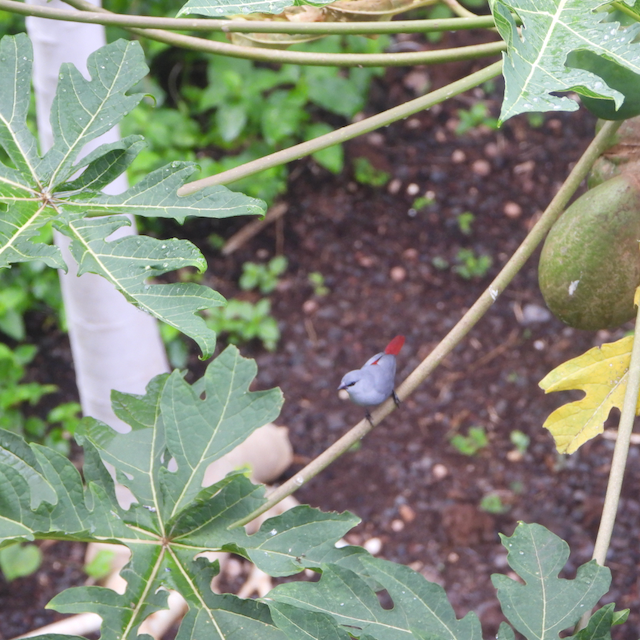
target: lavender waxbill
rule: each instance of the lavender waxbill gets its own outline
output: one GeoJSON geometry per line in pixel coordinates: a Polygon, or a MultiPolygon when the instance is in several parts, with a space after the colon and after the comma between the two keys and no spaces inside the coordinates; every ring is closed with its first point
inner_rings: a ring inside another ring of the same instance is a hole
{"type": "Polygon", "coordinates": [[[377,354],[368,360],[361,369],[348,372],[342,379],[338,390],[345,389],[353,402],[367,408],[367,418],[371,423],[371,417],[367,407],[377,406],[392,395],[396,405],[400,404],[394,390],[394,382],[396,370],[396,356],[400,351],[405,341],[404,336],[399,335],[392,339],[383,352],[377,354]]]}

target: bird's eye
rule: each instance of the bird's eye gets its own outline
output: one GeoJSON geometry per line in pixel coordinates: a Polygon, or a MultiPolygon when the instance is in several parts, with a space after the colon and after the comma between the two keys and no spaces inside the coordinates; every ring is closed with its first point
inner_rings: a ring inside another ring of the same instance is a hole
{"type": "Polygon", "coordinates": [[[348,387],[354,386],[357,383],[353,382],[346,385],[348,387]]]}

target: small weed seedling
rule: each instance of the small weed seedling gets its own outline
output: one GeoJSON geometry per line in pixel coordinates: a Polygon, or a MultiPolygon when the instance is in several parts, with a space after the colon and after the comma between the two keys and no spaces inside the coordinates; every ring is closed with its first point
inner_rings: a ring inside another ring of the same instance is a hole
{"type": "Polygon", "coordinates": [[[466,436],[459,434],[454,435],[451,439],[451,445],[461,454],[469,456],[474,456],[482,449],[488,446],[488,439],[484,428],[480,426],[473,426],[469,428],[468,435],[466,436]]]}
{"type": "Polygon", "coordinates": [[[457,221],[458,227],[463,234],[469,236],[472,232],[472,224],[475,218],[474,214],[468,211],[457,215],[457,221]]]}
{"type": "Polygon", "coordinates": [[[14,579],[31,575],[40,567],[42,560],[42,554],[38,546],[31,544],[16,543],[5,547],[0,550],[0,570],[6,581],[10,582],[14,579]]]}
{"type": "Polygon", "coordinates": [[[314,295],[321,297],[326,296],[330,291],[328,287],[325,284],[324,276],[319,272],[312,272],[308,274],[308,279],[314,290],[314,295]]]}
{"type": "Polygon", "coordinates": [[[518,452],[522,454],[526,453],[527,450],[530,443],[530,437],[522,431],[518,430],[513,430],[510,434],[510,441],[515,447],[518,452]]]}
{"type": "Polygon", "coordinates": [[[229,343],[234,344],[246,343],[256,338],[261,341],[266,349],[270,351],[274,351],[280,338],[280,333],[276,319],[270,315],[270,302],[267,298],[259,300],[256,304],[246,301],[231,299],[226,306],[210,310],[207,315],[206,322],[208,326],[218,334],[223,333],[227,335],[229,343]]]}
{"type": "Polygon", "coordinates": [[[497,119],[490,116],[487,105],[483,102],[477,102],[468,110],[458,110],[457,114],[459,118],[459,122],[455,129],[456,135],[462,135],[472,129],[481,125],[493,130],[498,129],[498,123],[497,119]]]}
{"type": "Polygon", "coordinates": [[[371,164],[367,158],[363,157],[359,157],[354,159],[353,163],[355,180],[360,184],[375,187],[381,187],[387,184],[391,177],[389,173],[377,169],[371,164]]]}
{"type": "Polygon", "coordinates": [[[506,513],[510,510],[510,506],[503,503],[499,494],[491,493],[484,496],[481,500],[480,505],[480,509],[488,513],[495,514],[497,515],[506,513]]]}
{"type": "Polygon", "coordinates": [[[262,294],[268,294],[275,290],[279,281],[279,277],[283,274],[287,267],[288,262],[286,257],[282,256],[276,256],[269,261],[266,265],[249,262],[243,264],[243,272],[239,281],[240,288],[246,291],[258,288],[262,294]]]}
{"type": "Polygon", "coordinates": [[[491,257],[484,255],[477,256],[472,249],[460,249],[456,257],[457,264],[451,269],[467,281],[473,278],[481,278],[485,276],[492,264],[491,257]]]}

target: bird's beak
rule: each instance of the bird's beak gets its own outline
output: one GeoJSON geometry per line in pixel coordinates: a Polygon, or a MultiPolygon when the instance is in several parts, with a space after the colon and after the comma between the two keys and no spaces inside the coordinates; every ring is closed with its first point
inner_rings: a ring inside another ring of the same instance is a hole
{"type": "Polygon", "coordinates": [[[347,388],[347,385],[346,384],[342,384],[336,389],[338,390],[342,390],[347,388]]]}

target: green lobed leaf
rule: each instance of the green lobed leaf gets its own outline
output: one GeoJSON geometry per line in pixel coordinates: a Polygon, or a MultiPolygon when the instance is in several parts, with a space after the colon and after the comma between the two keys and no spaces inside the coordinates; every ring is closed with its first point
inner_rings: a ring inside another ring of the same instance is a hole
{"type": "Polygon", "coordinates": [[[209,357],[215,348],[215,333],[209,329],[198,311],[224,304],[224,298],[218,293],[207,287],[193,283],[157,284],[148,284],[147,279],[173,270],[193,266],[204,272],[206,263],[200,251],[188,241],[175,239],[161,240],[144,236],[130,236],[110,241],[103,239],[120,228],[131,223],[126,217],[78,218],[67,225],[57,225],[60,231],[72,239],[70,251],[78,263],[78,275],[88,272],[100,275],[110,282],[135,306],[193,338],[197,342],[205,357],[209,357]]]}
{"type": "Polygon", "coordinates": [[[501,622],[499,628],[498,633],[496,637],[497,640],[515,640],[515,634],[512,628],[505,622],[501,622]]]}
{"type": "Polygon", "coordinates": [[[192,163],[176,161],[145,176],[142,180],[122,194],[116,195],[101,194],[95,195],[90,193],[70,196],[64,208],[68,212],[86,213],[92,215],[104,215],[114,211],[149,217],[171,217],[182,223],[187,216],[221,218],[242,215],[259,215],[265,212],[262,202],[231,191],[222,186],[213,186],[202,190],[188,196],[178,196],[176,192],[190,178],[197,172],[197,166],[192,163]]]}
{"type": "Polygon", "coordinates": [[[29,102],[33,52],[28,38],[22,34],[14,37],[8,35],[0,41],[0,142],[13,166],[0,163],[0,203],[6,204],[6,211],[0,210],[0,268],[19,262],[41,260],[51,267],[67,269],[59,250],[40,237],[41,228],[52,220],[57,228],[72,238],[72,253],[80,265],[80,273],[92,271],[112,282],[130,302],[195,339],[206,358],[211,355],[215,346],[215,334],[197,314],[201,311],[221,305],[225,300],[216,292],[195,284],[154,285],[145,282],[146,278],[190,265],[204,271],[206,263],[196,248],[186,241],[163,241],[129,238],[107,242],[108,235],[127,222],[116,222],[113,215],[132,214],[153,217],[171,217],[181,222],[188,216],[217,218],[264,213],[264,203],[216,185],[187,196],[178,196],[177,192],[198,170],[194,163],[175,162],[151,173],[124,193],[109,196],[101,191],[126,169],[145,144],[138,136],[130,136],[120,141],[103,145],[81,158],[87,144],[113,127],[140,102],[142,95],[127,92],[149,72],[138,42],[116,41],[94,52],[87,61],[89,80],[70,64],[61,66],[58,85],[51,112],[53,145],[43,157],[38,154],[37,142],[25,124],[29,102]]]}
{"type": "Polygon", "coordinates": [[[500,117],[501,123],[518,113],[548,111],[575,111],[579,104],[565,96],[555,96],[552,92],[576,91],[584,96],[613,99],[618,109],[625,98],[622,93],[607,85],[605,80],[589,70],[567,66],[567,57],[572,51],[585,50],[590,51],[640,75],[640,43],[634,42],[640,31],[640,23],[623,29],[616,22],[605,22],[606,12],[594,12],[603,3],[592,0],[497,0],[491,5],[497,28],[508,47],[504,57],[505,94],[500,117]],[[522,26],[517,26],[516,17],[521,21],[522,26]]]}
{"type": "Polygon", "coordinates": [[[629,609],[618,612],[614,612],[615,603],[611,603],[602,607],[591,616],[586,627],[580,631],[575,635],[571,636],[568,640],[611,640],[611,627],[624,623],[628,617],[629,609]]]}
{"type": "Polygon", "coordinates": [[[329,614],[342,626],[368,634],[379,640],[393,640],[418,637],[434,640],[445,639],[473,640],[482,638],[480,625],[476,615],[471,612],[461,620],[457,619],[442,587],[429,582],[420,574],[407,567],[383,560],[372,558],[363,558],[361,562],[367,574],[389,593],[394,605],[392,609],[383,609],[374,590],[357,574],[345,568],[335,565],[324,565],[320,582],[312,583],[287,583],[278,586],[269,593],[267,603],[271,607],[278,607],[281,603],[315,612],[329,614]]]}
{"type": "Polygon", "coordinates": [[[501,536],[503,545],[507,548],[509,565],[526,583],[521,584],[503,575],[496,574],[492,575],[492,583],[497,589],[503,612],[513,626],[529,640],[557,640],[559,632],[574,625],[583,614],[589,611],[608,590],[611,580],[610,570],[592,561],[581,566],[573,580],[561,579],[557,576],[569,558],[569,548],[566,543],[541,525],[520,523],[511,537],[501,536]]]}
{"type": "Polygon", "coordinates": [[[55,596],[47,606],[61,613],[80,613],[91,611],[100,615],[103,619],[100,636],[101,640],[121,640],[125,638],[136,638],[139,625],[153,612],[166,608],[167,590],[158,589],[159,576],[162,576],[166,567],[161,545],[132,545],[132,557],[128,565],[120,573],[127,584],[125,592],[121,595],[109,588],[96,586],[70,588],[55,596]]]}
{"type": "Polygon", "coordinates": [[[255,362],[241,357],[237,347],[230,346],[208,365],[204,376],[191,387],[185,382],[179,372],[172,373],[161,398],[161,407],[168,451],[177,463],[177,470],[174,474],[164,473],[166,495],[171,504],[171,518],[186,507],[201,491],[205,471],[208,466],[241,443],[254,431],[277,417],[283,400],[279,388],[267,391],[249,392],[249,386],[258,371],[255,362]]]}
{"type": "Polygon", "coordinates": [[[262,603],[252,600],[244,600],[230,594],[214,594],[210,587],[213,578],[219,571],[218,561],[211,563],[204,558],[193,559],[193,553],[185,549],[177,548],[171,554],[166,578],[168,586],[180,592],[186,599],[190,607],[181,624],[176,640],[196,640],[203,638],[210,640],[232,639],[241,636],[242,640],[285,640],[286,636],[274,625],[268,607],[262,603]]]}
{"type": "Polygon", "coordinates": [[[270,609],[274,620],[278,627],[285,632],[288,638],[295,640],[326,640],[330,638],[334,640],[350,640],[351,636],[329,615],[323,613],[306,611],[297,607],[276,602],[271,604],[270,609]]]}

